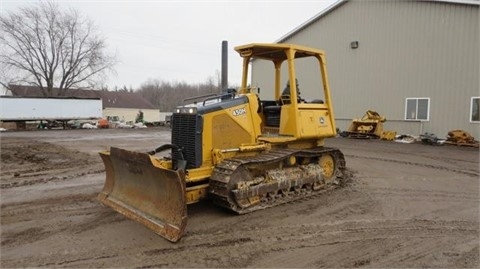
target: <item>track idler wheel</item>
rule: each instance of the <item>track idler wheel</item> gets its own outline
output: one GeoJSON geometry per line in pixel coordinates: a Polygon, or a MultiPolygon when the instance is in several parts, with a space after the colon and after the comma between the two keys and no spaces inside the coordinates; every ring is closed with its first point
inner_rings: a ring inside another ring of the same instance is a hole
{"type": "Polygon", "coordinates": [[[336,177],[336,164],[334,159],[332,155],[328,154],[327,154],[320,156],[319,163],[322,169],[322,175],[325,182],[325,183],[329,183],[335,179],[336,177]]]}

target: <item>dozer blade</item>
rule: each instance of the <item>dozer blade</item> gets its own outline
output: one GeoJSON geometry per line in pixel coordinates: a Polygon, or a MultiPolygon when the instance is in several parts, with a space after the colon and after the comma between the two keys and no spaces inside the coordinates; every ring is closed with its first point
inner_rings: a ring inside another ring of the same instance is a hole
{"type": "Polygon", "coordinates": [[[110,152],[99,152],[105,166],[106,178],[104,188],[98,196],[99,201],[127,217],[141,223],[161,236],[173,242],[178,241],[184,233],[187,222],[187,210],[185,194],[185,175],[183,171],[171,170],[156,166],[149,155],[145,153],[134,152],[112,147],[110,152]]]}

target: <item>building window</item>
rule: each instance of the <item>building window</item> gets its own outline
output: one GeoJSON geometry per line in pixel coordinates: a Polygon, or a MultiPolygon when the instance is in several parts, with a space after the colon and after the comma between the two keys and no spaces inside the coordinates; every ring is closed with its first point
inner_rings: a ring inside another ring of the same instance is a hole
{"type": "Polygon", "coordinates": [[[430,98],[406,98],[405,120],[415,120],[428,121],[429,119],[429,106],[430,98]]]}
{"type": "Polygon", "coordinates": [[[480,122],[480,97],[473,97],[471,98],[470,113],[470,122],[480,122]]]}

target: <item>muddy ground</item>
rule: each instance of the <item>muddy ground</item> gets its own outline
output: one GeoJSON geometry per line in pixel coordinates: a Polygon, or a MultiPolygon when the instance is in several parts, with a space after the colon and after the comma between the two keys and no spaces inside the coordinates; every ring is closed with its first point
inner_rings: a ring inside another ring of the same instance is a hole
{"type": "Polygon", "coordinates": [[[1,267],[117,267],[140,268],[167,267],[260,267],[264,268],[373,267],[396,267],[479,268],[479,149],[453,146],[430,146],[418,144],[399,144],[393,142],[336,138],[327,141],[327,145],[340,148],[345,154],[348,169],[353,172],[353,178],[347,186],[319,196],[269,209],[239,216],[219,208],[206,201],[188,207],[189,221],[186,235],[177,243],[170,243],[139,224],[126,218],[97,202],[96,196],[102,188],[105,175],[98,151],[114,146],[135,150],[147,151],[169,141],[169,129],[153,128],[145,129],[30,131],[1,133],[1,267]]]}

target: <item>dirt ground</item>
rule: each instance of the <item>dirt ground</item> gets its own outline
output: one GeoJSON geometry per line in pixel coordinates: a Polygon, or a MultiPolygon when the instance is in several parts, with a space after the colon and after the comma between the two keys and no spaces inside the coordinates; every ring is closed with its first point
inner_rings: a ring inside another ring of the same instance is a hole
{"type": "Polygon", "coordinates": [[[103,206],[95,198],[102,188],[105,175],[102,162],[97,152],[115,146],[132,150],[147,151],[169,141],[170,133],[165,127],[143,129],[30,131],[1,133],[1,252],[1,267],[111,267],[145,268],[162,267],[215,267],[310,268],[395,267],[480,268],[479,253],[479,149],[453,146],[430,146],[419,144],[404,144],[382,141],[335,138],[327,141],[327,145],[337,147],[344,152],[348,169],[354,174],[351,182],[344,187],[315,197],[265,210],[239,216],[212,205],[208,200],[188,207],[189,221],[186,235],[177,243],[171,243],[142,226],[103,206]]]}

